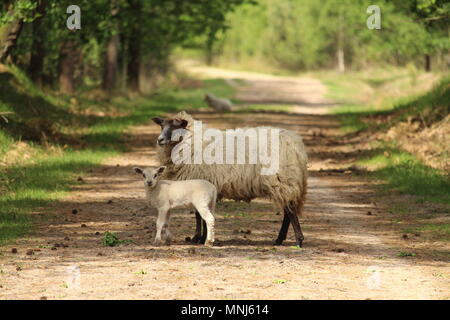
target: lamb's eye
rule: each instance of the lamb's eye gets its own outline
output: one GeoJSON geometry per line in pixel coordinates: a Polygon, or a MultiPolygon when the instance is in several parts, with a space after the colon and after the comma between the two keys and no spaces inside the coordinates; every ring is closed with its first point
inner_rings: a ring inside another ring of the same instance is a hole
{"type": "Polygon", "coordinates": [[[147,175],[143,174],[143,177],[146,178],[146,176],[147,175]]]}

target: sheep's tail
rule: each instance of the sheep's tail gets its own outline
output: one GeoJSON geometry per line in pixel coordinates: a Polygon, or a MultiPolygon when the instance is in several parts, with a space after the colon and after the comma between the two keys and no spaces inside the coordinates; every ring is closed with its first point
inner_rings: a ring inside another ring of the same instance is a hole
{"type": "Polygon", "coordinates": [[[305,175],[302,180],[302,185],[301,192],[298,198],[296,199],[295,203],[292,204],[293,208],[292,208],[299,218],[303,216],[303,209],[306,198],[307,188],[307,178],[305,175]]]}

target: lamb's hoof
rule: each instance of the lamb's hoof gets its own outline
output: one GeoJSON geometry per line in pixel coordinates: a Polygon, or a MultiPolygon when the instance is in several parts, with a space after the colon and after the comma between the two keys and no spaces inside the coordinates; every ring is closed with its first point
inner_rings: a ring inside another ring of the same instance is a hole
{"type": "Polygon", "coordinates": [[[206,242],[205,240],[204,246],[211,247],[215,246],[214,245],[214,241],[207,240],[206,242]]]}
{"type": "Polygon", "coordinates": [[[296,245],[300,248],[302,248],[303,243],[303,239],[298,240],[296,241],[296,245]]]}
{"type": "Polygon", "coordinates": [[[186,237],[185,240],[185,242],[190,243],[192,243],[192,241],[191,237],[186,237]]]}
{"type": "Polygon", "coordinates": [[[279,246],[281,246],[283,243],[284,239],[278,239],[278,237],[275,241],[274,245],[279,246]]]}
{"type": "Polygon", "coordinates": [[[161,240],[154,240],[153,243],[154,246],[160,246],[161,244],[161,240]]]}

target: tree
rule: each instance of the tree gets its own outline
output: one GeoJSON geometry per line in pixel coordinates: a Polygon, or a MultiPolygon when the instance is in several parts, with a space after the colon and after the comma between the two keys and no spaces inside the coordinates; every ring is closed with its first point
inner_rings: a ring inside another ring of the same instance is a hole
{"type": "Polygon", "coordinates": [[[107,44],[105,56],[104,73],[103,72],[102,88],[107,91],[111,91],[114,87],[116,82],[118,66],[118,60],[120,36],[119,33],[119,25],[117,20],[119,9],[117,0],[111,0],[111,33],[110,38],[107,44]]]}
{"type": "Polygon", "coordinates": [[[33,20],[34,10],[36,6],[36,3],[30,0],[20,0],[12,1],[8,0],[3,6],[4,12],[0,17],[0,62],[4,62],[16,45],[25,22],[30,22],[33,20]]]}
{"type": "Polygon", "coordinates": [[[37,0],[36,17],[32,23],[32,44],[30,61],[29,70],[30,76],[33,81],[40,86],[42,85],[42,76],[45,53],[44,41],[45,39],[45,30],[42,21],[45,15],[45,10],[46,2],[43,0],[37,0]]]}

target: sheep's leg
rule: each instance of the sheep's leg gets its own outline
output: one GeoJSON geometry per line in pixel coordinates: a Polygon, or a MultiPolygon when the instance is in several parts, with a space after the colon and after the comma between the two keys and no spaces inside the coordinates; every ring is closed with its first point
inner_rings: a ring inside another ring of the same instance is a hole
{"type": "Polygon", "coordinates": [[[205,244],[205,242],[207,238],[208,228],[207,224],[205,220],[202,220],[203,222],[202,235],[200,239],[200,244],[205,244]]]}
{"type": "Polygon", "coordinates": [[[275,241],[275,245],[282,245],[283,242],[286,238],[288,230],[290,223],[290,219],[289,215],[286,211],[286,209],[285,208],[284,216],[281,228],[280,229],[278,237],[275,241]]]}
{"type": "Polygon", "coordinates": [[[215,237],[214,233],[214,229],[215,219],[213,215],[210,210],[206,207],[198,207],[197,209],[202,217],[206,224],[206,228],[203,229],[207,229],[207,234],[205,244],[207,246],[212,246],[214,242],[214,237],[215,237]]]}
{"type": "Polygon", "coordinates": [[[199,210],[195,210],[196,222],[196,231],[194,236],[191,241],[193,243],[201,243],[202,237],[202,218],[198,211],[199,210]]]}
{"type": "Polygon", "coordinates": [[[293,208],[296,207],[293,205],[287,205],[284,210],[286,215],[287,212],[294,230],[296,240],[296,244],[300,247],[302,247],[302,245],[304,238],[299,221],[296,213],[293,208]]]}

